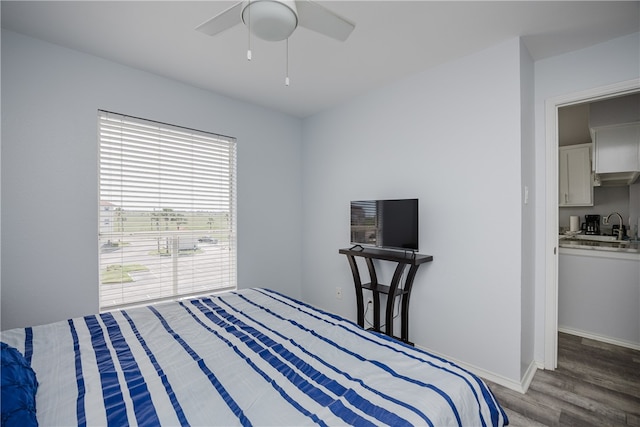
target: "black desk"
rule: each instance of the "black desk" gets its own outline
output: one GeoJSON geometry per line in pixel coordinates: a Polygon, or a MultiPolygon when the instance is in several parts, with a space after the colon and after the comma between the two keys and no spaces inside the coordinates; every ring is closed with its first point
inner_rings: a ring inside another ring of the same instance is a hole
{"type": "Polygon", "coordinates": [[[364,312],[363,289],[373,291],[373,329],[412,345],[408,338],[408,316],[410,293],[418,267],[422,264],[433,260],[433,256],[393,251],[365,248],[367,249],[344,248],[338,252],[347,256],[352,272],[356,291],[357,313],[357,324],[364,328],[364,312]],[[397,264],[390,286],[378,284],[373,259],[396,262],[397,264]],[[400,338],[393,336],[393,305],[396,297],[401,297],[401,305],[400,309],[401,319],[401,334],[400,338]],[[365,258],[371,281],[370,283],[362,283],[355,257],[365,258]],[[380,331],[380,294],[387,294],[387,299],[385,317],[385,331],[380,331]],[[410,266],[406,279],[401,288],[400,283],[406,265],[410,266]]]}

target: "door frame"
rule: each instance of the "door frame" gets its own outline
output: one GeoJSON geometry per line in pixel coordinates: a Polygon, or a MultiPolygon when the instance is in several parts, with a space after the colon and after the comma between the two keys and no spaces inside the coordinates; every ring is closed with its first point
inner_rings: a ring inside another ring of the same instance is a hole
{"type": "Polygon", "coordinates": [[[546,175],[546,221],[545,244],[545,294],[544,369],[553,370],[557,367],[558,302],[558,242],[559,218],[558,187],[559,183],[558,158],[558,108],[578,104],[586,103],[629,94],[640,91],[640,79],[634,79],[547,99],[545,103],[546,175]]]}

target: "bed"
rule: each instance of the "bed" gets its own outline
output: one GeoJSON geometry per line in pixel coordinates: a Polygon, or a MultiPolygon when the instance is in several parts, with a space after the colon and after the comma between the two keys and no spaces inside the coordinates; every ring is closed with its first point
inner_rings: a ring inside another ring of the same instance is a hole
{"type": "Polygon", "coordinates": [[[3,352],[3,425],[14,422],[24,426],[32,415],[41,426],[76,425],[194,425],[264,425],[291,426],[314,425],[360,425],[499,426],[508,424],[506,415],[489,389],[480,378],[448,361],[396,341],[384,335],[364,330],[353,322],[267,289],[253,288],[204,297],[108,312],[35,327],[2,332],[3,352]],[[20,359],[16,370],[26,372],[28,384],[15,386],[22,392],[35,393],[35,408],[30,408],[28,403],[8,414],[9,404],[7,395],[15,396],[6,362],[8,356],[20,359]]]}

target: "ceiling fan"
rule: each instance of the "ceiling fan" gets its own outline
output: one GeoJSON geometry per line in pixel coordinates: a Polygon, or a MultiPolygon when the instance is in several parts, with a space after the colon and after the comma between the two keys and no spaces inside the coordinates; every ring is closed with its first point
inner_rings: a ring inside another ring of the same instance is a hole
{"type": "Polygon", "coordinates": [[[255,36],[268,41],[279,41],[288,39],[298,26],[304,27],[340,41],[345,41],[356,26],[353,23],[311,0],[246,0],[240,2],[201,24],[195,29],[201,32],[213,36],[243,22],[255,36]]]}

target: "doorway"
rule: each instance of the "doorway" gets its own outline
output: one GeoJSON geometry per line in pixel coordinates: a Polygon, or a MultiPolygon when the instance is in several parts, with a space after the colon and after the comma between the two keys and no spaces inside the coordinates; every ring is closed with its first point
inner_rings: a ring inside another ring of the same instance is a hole
{"type": "Polygon", "coordinates": [[[544,369],[553,370],[557,367],[558,304],[558,210],[558,187],[559,183],[558,170],[558,108],[592,102],[634,93],[640,91],[640,82],[636,80],[628,81],[558,97],[547,100],[545,105],[546,141],[546,204],[545,257],[546,268],[545,273],[545,292],[544,369]]]}

